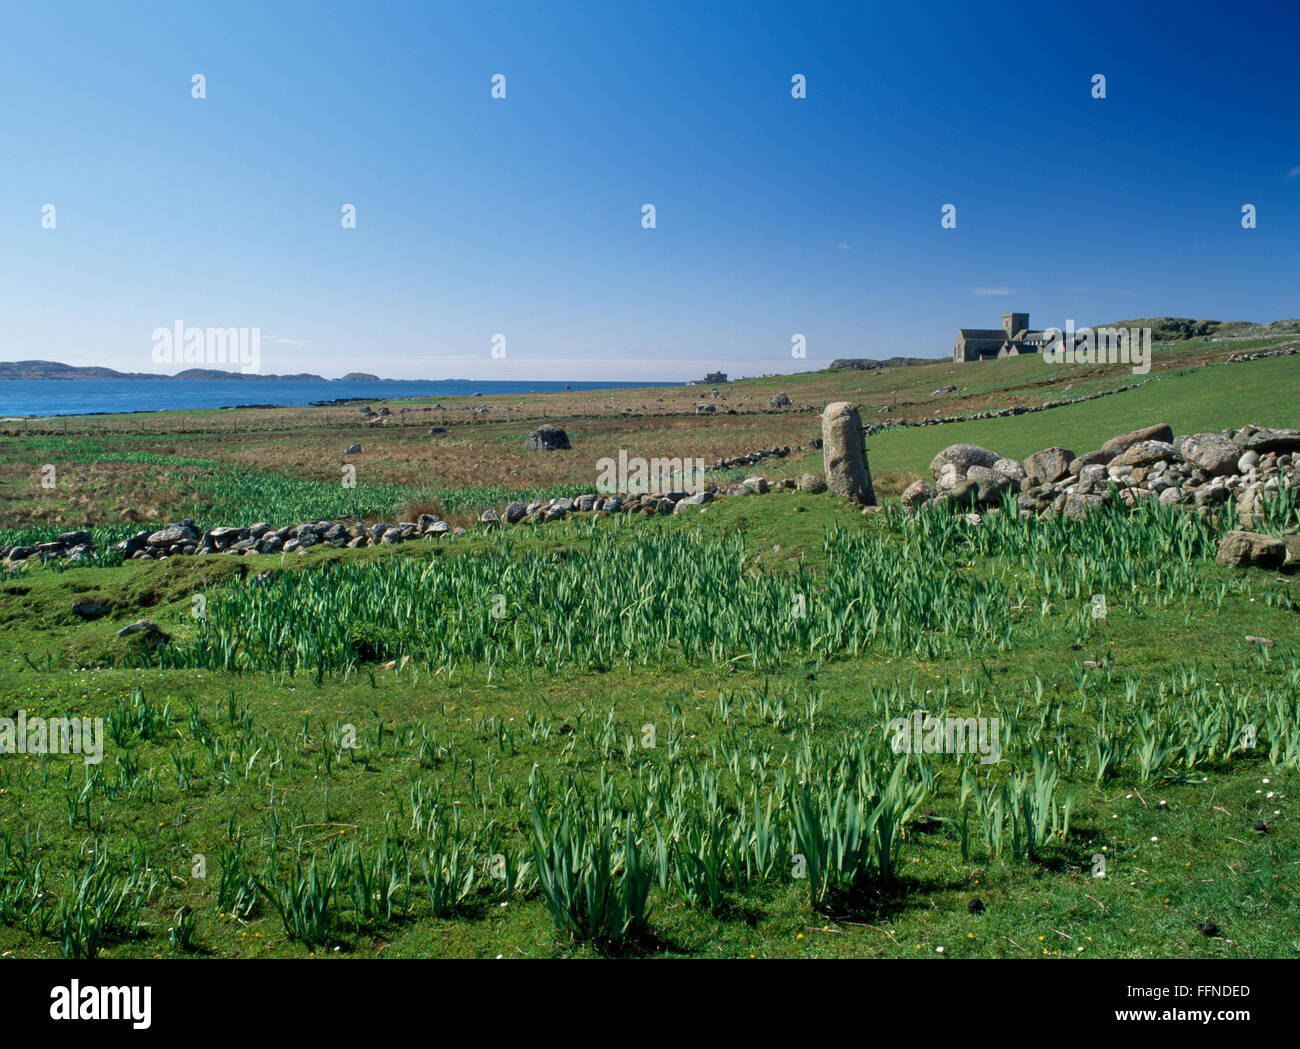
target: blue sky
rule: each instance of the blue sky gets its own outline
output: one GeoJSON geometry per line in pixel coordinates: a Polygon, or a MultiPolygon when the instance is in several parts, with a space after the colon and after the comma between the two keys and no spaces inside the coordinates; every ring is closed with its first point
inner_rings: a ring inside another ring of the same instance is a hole
{"type": "Polygon", "coordinates": [[[9,4],[0,15],[0,356],[158,371],[150,333],[174,324],[262,329],[262,371],[339,375],[356,369],[394,378],[687,379],[717,368],[738,376],[822,368],[835,356],[949,355],[957,326],[997,327],[1002,311],[1029,311],[1035,327],[1165,314],[1260,321],[1300,315],[1300,14],[1293,5],[1182,3],[1168,14],[1126,3],[1080,5],[655,3],[577,4],[265,3],[200,5],[9,4]],[[957,228],[940,229],[941,206],[957,205],[957,228]],[[807,337],[807,360],[791,359],[793,334],[807,337]],[[1257,206],[1257,229],[1241,229],[1244,203],[1257,206]],[[357,228],[341,228],[342,205],[356,205],[357,228]],[[792,75],[806,76],[807,98],[791,98],[792,75]],[[1091,98],[1093,74],[1106,75],[1106,99],[1091,98]],[[506,76],[506,99],[491,98],[492,75],[506,76]],[[641,228],[644,203],[656,206],[656,229],[641,228]],[[191,98],[193,74],[206,77],[206,99],[191,98]],[[41,228],[43,205],[56,205],[56,228],[41,228]],[[506,335],[506,358],[491,357],[491,338],[506,335]]]}

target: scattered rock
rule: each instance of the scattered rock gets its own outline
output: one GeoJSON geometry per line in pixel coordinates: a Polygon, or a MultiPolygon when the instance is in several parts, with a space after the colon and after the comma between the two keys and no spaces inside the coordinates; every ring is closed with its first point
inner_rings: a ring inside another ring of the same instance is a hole
{"type": "Polygon", "coordinates": [[[570,449],[571,445],[567,433],[560,427],[550,424],[546,424],[531,431],[525,441],[525,450],[544,450],[549,451],[570,449]]]}
{"type": "Polygon", "coordinates": [[[1270,568],[1280,567],[1285,562],[1286,546],[1282,541],[1271,536],[1240,530],[1234,530],[1227,533],[1221,541],[1216,556],[1217,563],[1228,567],[1251,566],[1270,568]]]}
{"type": "Polygon", "coordinates": [[[141,636],[142,640],[150,640],[154,639],[167,640],[167,635],[163,633],[154,621],[146,620],[141,620],[132,623],[120,629],[116,634],[120,638],[135,636],[141,636]]]}

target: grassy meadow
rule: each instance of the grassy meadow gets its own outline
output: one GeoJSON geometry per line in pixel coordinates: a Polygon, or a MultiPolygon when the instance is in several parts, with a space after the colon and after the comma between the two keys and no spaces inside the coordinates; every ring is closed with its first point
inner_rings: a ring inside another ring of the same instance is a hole
{"type": "MultiPolygon", "coordinates": [[[[968,440],[1018,458],[1051,444],[1085,452],[1117,433],[1162,420],[1179,433],[1241,425],[1296,426],[1300,356],[1223,364],[1224,346],[1193,341],[1159,348],[1151,374],[1049,367],[1038,359],[774,377],[700,388],[392,402],[390,422],[369,428],[352,407],[165,413],[0,422],[0,542],[28,541],[87,525],[101,542],[188,515],[204,526],[341,516],[394,521],[432,507],[472,529],[464,538],[288,555],[8,566],[0,582],[0,717],[102,717],[108,734],[100,764],[72,755],[0,755],[0,955],[27,957],[1272,957],[1300,955],[1300,834],[1289,797],[1300,783],[1300,590],[1291,571],[1229,570],[1213,563],[1218,539],[1234,521],[1157,507],[1077,521],[902,515],[895,497],[945,445],[968,440]],[[602,455],[725,457],[788,444],[808,450],[734,473],[781,478],[820,468],[817,408],[837,398],[857,402],[867,424],[1036,404],[1131,383],[1143,386],[1083,403],[1006,418],[886,429],[867,440],[883,510],[867,515],[829,495],[783,492],[728,499],[674,517],[576,519],[488,532],[471,527],[477,510],[520,496],[591,491],[602,455]],[[997,753],[896,753],[891,722],[914,714],[997,721],[997,753]],[[566,427],[572,452],[524,453],[522,436],[543,418],[566,427]],[[118,637],[124,624],[150,618],[165,636],[118,637]],[[84,622],[71,605],[91,597],[110,611],[84,622]],[[342,464],[357,465],[357,487],[339,484],[342,464]],[[778,391],[796,407],[768,411],[778,391]]],[[[1290,346],[1295,339],[1231,343],[1233,353],[1290,346]]],[[[1267,528],[1300,524],[1293,502],[1267,528]]]]}

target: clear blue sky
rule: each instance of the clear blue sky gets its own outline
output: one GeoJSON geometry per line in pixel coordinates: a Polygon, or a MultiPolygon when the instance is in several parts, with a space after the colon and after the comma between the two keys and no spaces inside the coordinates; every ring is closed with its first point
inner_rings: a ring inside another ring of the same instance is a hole
{"type": "Polygon", "coordinates": [[[949,355],[957,326],[997,327],[1003,311],[1029,311],[1035,327],[1165,314],[1260,321],[1300,315],[1300,11],[1292,3],[1060,4],[466,3],[222,3],[210,4],[8,4],[0,10],[0,359],[45,359],[154,372],[151,336],[162,325],[261,328],[264,371],[338,374],[357,369],[397,378],[687,379],[717,368],[737,376],[823,367],[834,356],[949,355]],[[957,205],[957,229],[940,229],[940,207],[957,205]],[[791,360],[793,334],[807,336],[807,360],[791,360]],[[357,229],[341,229],[340,207],[356,205],[357,229]],[[1241,229],[1244,203],[1257,206],[1257,229],[1241,229]],[[807,99],[791,98],[792,75],[807,76],[807,99]],[[1093,73],[1106,75],[1106,100],[1091,98],[1093,73]],[[657,208],[657,229],[641,228],[642,204],[657,208]],[[493,334],[507,336],[506,359],[490,356],[493,334]],[[206,76],[206,100],[190,97],[194,73],[206,76]],[[57,228],[41,229],[41,206],[53,203],[57,228]],[[506,100],[490,98],[495,73],[506,76],[506,100]]]}

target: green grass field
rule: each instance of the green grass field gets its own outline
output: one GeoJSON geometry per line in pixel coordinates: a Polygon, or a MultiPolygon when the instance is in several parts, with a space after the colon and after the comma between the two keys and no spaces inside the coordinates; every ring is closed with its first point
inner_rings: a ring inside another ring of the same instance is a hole
{"type": "MultiPolygon", "coordinates": [[[[383,549],[7,569],[0,584],[2,716],[104,718],[104,760],[28,753],[0,755],[0,955],[103,956],[1279,957],[1300,955],[1300,838],[1289,795],[1300,786],[1300,593],[1290,572],[1221,569],[1212,555],[1230,521],[1168,511],[1067,522],[861,513],[827,495],[778,493],[725,500],[674,518],[577,520],[383,549]],[[897,754],[889,723],[914,713],[998,721],[997,760],[970,753],[897,754]],[[117,637],[125,623],[153,619],[167,641],[117,637]],[[96,598],[110,613],[87,623],[71,612],[75,599],[96,598]]],[[[186,436],[83,432],[6,437],[6,538],[92,522],[104,537],[141,527],[111,522],[115,484],[157,489],[160,516],[282,523],[348,508],[390,518],[424,497],[469,509],[514,492],[582,485],[581,475],[521,469],[515,487],[401,483],[409,434],[384,434],[386,480],[343,493],[328,471],[248,466],[191,418],[186,436]],[[49,461],[83,482],[42,494],[30,480],[49,461]]],[[[1052,444],[1087,451],[1116,433],[1164,420],[1179,433],[1241,424],[1296,425],[1297,357],[1155,371],[1142,388],[1037,414],[882,432],[868,441],[872,467],[892,495],[948,444],[969,440],[1018,457],[1052,444]]],[[[787,377],[728,387],[730,399],[804,387],[873,404],[919,399],[954,374],[983,405],[1020,402],[1042,362],[787,377]]],[[[740,416],[711,419],[713,449],[816,430],[816,417],[740,416]]],[[[520,422],[477,425],[450,456],[511,455],[520,422]]],[[[633,430],[576,413],[568,428],[583,456],[605,454],[633,430]]],[[[286,409],[288,459],[322,439],[320,414],[286,409]]],[[[820,463],[819,453],[746,470],[784,477],[820,463]]],[[[681,455],[701,436],[671,417],[643,424],[677,436],[681,455]]],[[[1034,396],[1064,397],[1059,376],[1034,396]]]]}

